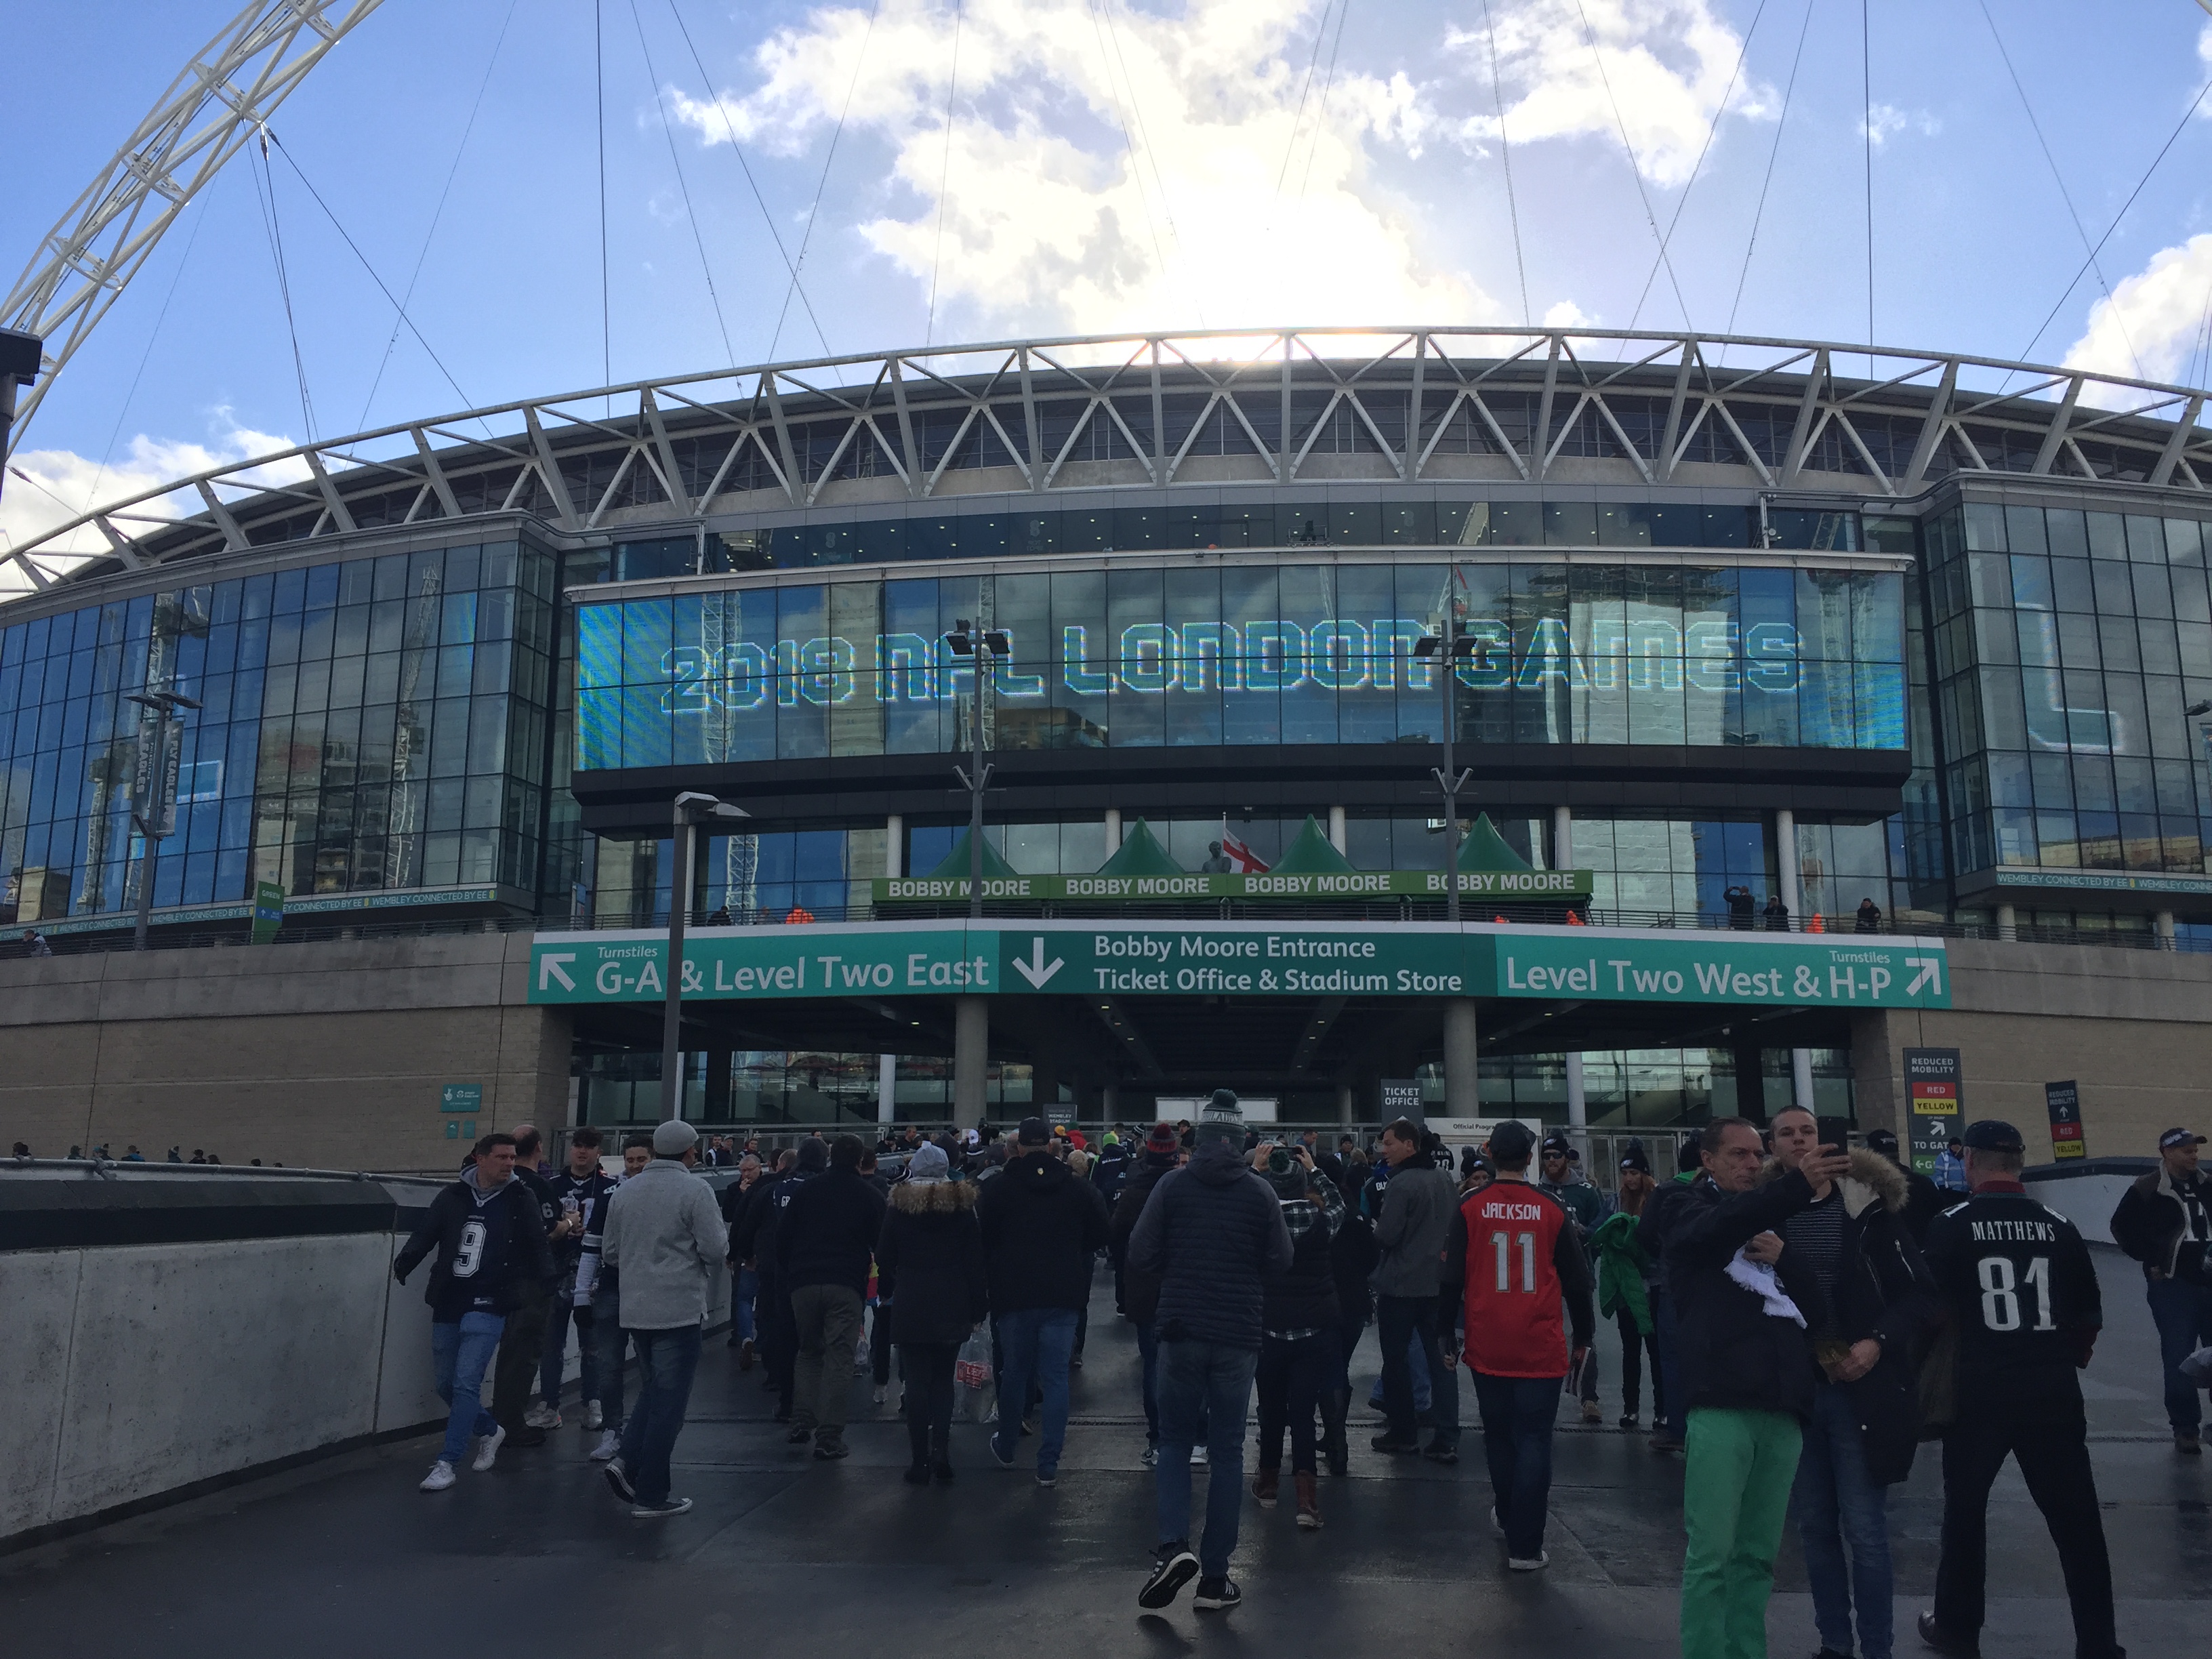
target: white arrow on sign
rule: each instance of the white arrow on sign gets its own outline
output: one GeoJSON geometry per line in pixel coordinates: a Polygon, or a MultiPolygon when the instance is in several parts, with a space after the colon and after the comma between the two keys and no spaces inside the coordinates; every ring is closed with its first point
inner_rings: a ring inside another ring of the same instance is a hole
{"type": "Polygon", "coordinates": [[[1941,958],[1908,956],[1903,959],[1906,966],[1919,970],[1909,982],[1905,991],[1906,995],[1917,994],[1924,987],[1930,988],[1935,994],[1941,994],[1940,974],[1941,958]]]}
{"type": "Polygon", "coordinates": [[[1064,965],[1064,959],[1056,957],[1048,965],[1044,962],[1044,941],[1041,936],[1033,936],[1033,951],[1031,959],[1025,961],[1017,957],[1012,964],[1030,984],[1034,989],[1042,989],[1064,965]]]}
{"type": "Polygon", "coordinates": [[[557,979],[562,988],[573,991],[575,988],[574,981],[560,964],[576,961],[576,952],[545,953],[539,958],[540,974],[538,988],[542,991],[548,989],[552,980],[557,979]]]}

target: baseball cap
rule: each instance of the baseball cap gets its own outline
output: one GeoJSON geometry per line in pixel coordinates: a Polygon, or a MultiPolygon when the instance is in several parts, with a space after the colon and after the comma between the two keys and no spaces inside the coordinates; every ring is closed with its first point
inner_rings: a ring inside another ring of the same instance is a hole
{"type": "Polygon", "coordinates": [[[1534,1143],[1534,1137],[1526,1126],[1515,1120],[1506,1120],[1492,1130],[1488,1139],[1489,1152],[1493,1161],[1506,1166],[1524,1166],[1534,1143]]]}
{"type": "Polygon", "coordinates": [[[2024,1152],[2024,1141],[2019,1131],[2009,1123],[1998,1120],[1981,1120],[1969,1126],[1962,1137],[1964,1146],[1969,1149],[2016,1153],[2024,1152]]]}
{"type": "Polygon", "coordinates": [[[2158,1147],[2161,1152],[2175,1146],[2193,1144],[2200,1146],[2206,1144],[2207,1137],[2183,1127],[2176,1127],[2162,1133],[2159,1138],[2158,1147]]]}
{"type": "Polygon", "coordinates": [[[678,1157],[696,1146],[699,1138],[696,1131],[689,1124],[679,1120],[672,1119],[659,1123],[653,1132],[653,1150],[657,1157],[678,1157]]]}
{"type": "Polygon", "coordinates": [[[1022,1119],[1018,1127],[1017,1139],[1019,1144],[1031,1146],[1044,1146],[1050,1139],[1050,1131],[1043,1119],[1033,1116],[1022,1119]]]}
{"type": "Polygon", "coordinates": [[[1896,1136],[1889,1131],[1878,1129],[1869,1132],[1865,1137],[1865,1145],[1868,1149],[1893,1162],[1897,1161],[1899,1153],[1899,1143],[1896,1136]]]}

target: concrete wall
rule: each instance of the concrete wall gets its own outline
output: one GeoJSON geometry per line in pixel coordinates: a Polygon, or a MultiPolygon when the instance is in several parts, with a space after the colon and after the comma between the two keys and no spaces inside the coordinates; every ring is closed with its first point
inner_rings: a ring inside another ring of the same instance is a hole
{"type": "Polygon", "coordinates": [[[1858,1017],[1854,1022],[1853,1058],[1860,1122],[1903,1133],[1903,1049],[1911,1047],[1951,1047],[1961,1052],[1966,1118],[2001,1117],[2014,1122],[2028,1139],[2031,1163],[2049,1155],[2044,1084],[2071,1079],[2079,1083],[2088,1158],[2154,1153],[2158,1131],[2178,1123],[2205,1127],[2211,1119],[2212,955],[1992,941],[1954,940],[1948,944],[1954,1007],[1948,1011],[1898,1011],[1858,1017]]]}
{"type": "Polygon", "coordinates": [[[550,1126],[567,1121],[569,1033],[565,1011],[526,1005],[529,934],[515,933],[77,956],[0,963],[0,1146],[20,1139],[42,1157],[105,1142],[117,1156],[131,1143],[157,1161],[172,1144],[215,1150],[229,1164],[257,1158],[292,1166],[441,1170],[458,1162],[459,1148],[444,1139],[440,1091],[449,1081],[482,1085],[479,1131],[528,1119],[550,1126]]]}

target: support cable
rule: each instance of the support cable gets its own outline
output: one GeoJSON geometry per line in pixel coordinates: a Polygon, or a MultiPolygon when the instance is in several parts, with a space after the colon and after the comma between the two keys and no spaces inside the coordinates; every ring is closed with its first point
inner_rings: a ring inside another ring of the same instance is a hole
{"type": "Polygon", "coordinates": [[[1286,144],[1271,204],[1268,230],[1272,231],[1273,210],[1279,203],[1290,162],[1295,149],[1297,134],[1303,122],[1303,114],[1319,64],[1322,40],[1327,32],[1329,13],[1336,0],[1324,0],[1324,9],[1316,28],[1313,49],[1293,117],[1293,123],[1286,144]]]}
{"type": "Polygon", "coordinates": [[[955,100],[957,96],[958,59],[965,0],[957,0],[951,70],[947,95],[939,206],[924,345],[933,343],[934,316],[938,297],[945,215],[948,204],[949,176],[955,100]]]}
{"type": "MultiPolygon", "coordinates": [[[[598,193],[599,261],[601,284],[603,362],[602,386],[612,385],[611,362],[611,312],[607,224],[603,22],[604,0],[594,0],[595,128],[598,158],[598,193]]],[[[611,414],[611,398],[606,411],[611,414]]]]}
{"type": "Polygon", "coordinates": [[[1524,326],[1533,326],[1515,190],[1510,168],[1510,155],[1493,21],[1489,0],[1483,0],[1485,23],[1488,38],[1494,102],[1498,112],[1501,157],[1504,177],[1524,326]]]}
{"type": "Polygon", "coordinates": [[[1090,0],[1089,6],[1109,94],[1123,135],[1132,183],[1136,186],[1146,211],[1147,228],[1163,277],[1168,274],[1168,265],[1159,236],[1158,220],[1153,213],[1150,193],[1146,190],[1134,139],[1114,75],[1114,53],[1110,53],[1106,37],[1106,24],[1101,21],[1100,0],[1090,0]]]}
{"type": "Polygon", "coordinates": [[[254,172],[264,216],[264,230],[270,244],[286,321],[307,442],[315,442],[315,423],[289,289],[288,268],[283,248],[273,175],[269,166],[270,131],[264,125],[258,133],[258,168],[254,172]]]}
{"type": "MultiPolygon", "coordinates": [[[[1650,232],[1660,248],[1660,261],[1666,269],[1686,328],[1694,333],[1694,327],[1656,220],[1637,156],[1618,101],[1613,94],[1595,34],[1589,23],[1583,0],[1576,0],[1577,10],[1581,18],[1606,94],[1613,112],[1650,232]]],[[[1549,434],[1543,434],[1540,441],[1549,443],[1549,434]]]]}
{"type": "Polygon", "coordinates": [[[1746,246],[1746,249],[1724,335],[1733,335],[1755,245],[1775,167],[1816,0],[1808,0],[1769,157],[1746,246]]]}
{"type": "Polygon", "coordinates": [[[1341,0],[1328,67],[1324,76],[1321,98],[1316,112],[1316,125],[1310,140],[1307,164],[1302,175],[1300,198],[1304,199],[1310,182],[1311,168],[1322,138],[1326,130],[1327,109],[1340,51],[1341,39],[1352,0],[1341,0]]]}
{"type": "Polygon", "coordinates": [[[90,513],[120,437],[120,434],[152,355],[207,216],[204,207],[195,220],[132,380],[119,407],[92,486],[87,492],[84,506],[72,512],[90,513]]]}
{"type": "Polygon", "coordinates": [[[1861,0],[1862,26],[1863,112],[1864,173],[1863,191],[1867,283],[1868,343],[1868,371],[1870,380],[1874,376],[1874,362],[1871,349],[1875,336],[1875,298],[1874,218],[1872,185],[1874,134],[1871,112],[1869,0],[1861,0]]]}
{"type": "Polygon", "coordinates": [[[826,191],[826,185],[861,74],[881,0],[872,0],[870,14],[852,76],[825,157],[823,167],[779,313],[768,357],[773,362],[793,298],[798,291],[798,284],[826,191]]]}
{"type": "MultiPolygon", "coordinates": [[[[1173,215],[1171,196],[1158,163],[1156,147],[1152,144],[1142,114],[1141,101],[1124,57],[1120,32],[1113,18],[1113,0],[1094,0],[1094,4],[1104,5],[1107,37],[1112,45],[1115,58],[1121,65],[1121,77],[1128,90],[1129,109],[1146,163],[1150,165],[1170,240],[1176,244],[1186,282],[1191,281],[1191,265],[1173,215]]],[[[1193,282],[1191,297],[1201,326],[1207,326],[1202,295],[1193,282]]],[[[1138,161],[1133,149],[1132,162],[1133,172],[1138,161]]],[[[1127,125],[1125,121],[1125,143],[1128,142],[1127,125]]]]}
{"type": "Polygon", "coordinates": [[[705,283],[725,348],[726,362],[734,367],[736,357],[713,277],[711,264],[703,244],[703,238],[684,174],[672,125],[669,121],[661,87],[643,30],[635,0],[628,0],[653,90],[681,194],[701,263],[705,283]]]}

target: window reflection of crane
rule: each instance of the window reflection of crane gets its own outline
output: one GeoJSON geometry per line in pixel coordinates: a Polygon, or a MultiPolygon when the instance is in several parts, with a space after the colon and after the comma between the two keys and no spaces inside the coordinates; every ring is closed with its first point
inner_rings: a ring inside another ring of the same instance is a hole
{"type": "Polygon", "coordinates": [[[410,775],[419,769],[417,762],[426,738],[416,700],[425,661],[435,647],[441,603],[442,572],[434,559],[424,570],[404,640],[392,754],[390,817],[384,885],[389,890],[411,886],[424,785],[410,775]]]}

